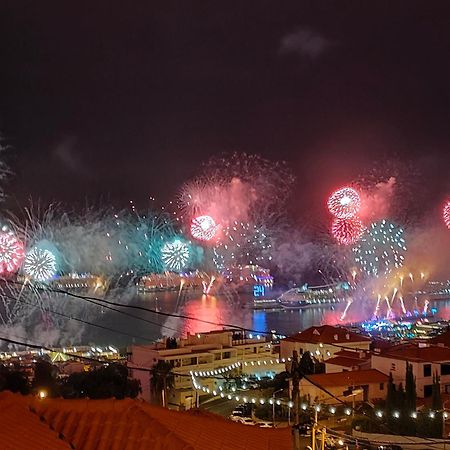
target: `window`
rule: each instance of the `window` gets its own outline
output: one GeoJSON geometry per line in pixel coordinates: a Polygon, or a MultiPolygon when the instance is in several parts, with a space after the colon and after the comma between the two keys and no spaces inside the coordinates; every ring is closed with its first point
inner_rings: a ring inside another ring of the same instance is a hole
{"type": "Polygon", "coordinates": [[[391,371],[396,371],[396,364],[395,363],[391,363],[391,371]]]}
{"type": "Polygon", "coordinates": [[[257,346],[253,347],[253,353],[257,353],[257,347],[255,347],[257,346]]]}
{"type": "Polygon", "coordinates": [[[428,377],[431,376],[431,364],[424,364],[423,369],[423,375],[424,377],[428,377]]]}
{"type": "Polygon", "coordinates": [[[441,375],[450,375],[450,363],[443,363],[445,364],[441,364],[441,375]]]}
{"type": "Polygon", "coordinates": [[[230,352],[224,352],[223,355],[222,359],[229,359],[231,355],[230,352]]]}
{"type": "Polygon", "coordinates": [[[425,385],[424,388],[424,397],[431,397],[432,395],[432,387],[434,386],[430,385],[425,385]]]}
{"type": "Polygon", "coordinates": [[[384,390],[384,383],[380,383],[379,388],[379,390],[384,390]]]}
{"type": "Polygon", "coordinates": [[[300,355],[304,354],[303,353],[303,348],[300,348],[300,355]]]}

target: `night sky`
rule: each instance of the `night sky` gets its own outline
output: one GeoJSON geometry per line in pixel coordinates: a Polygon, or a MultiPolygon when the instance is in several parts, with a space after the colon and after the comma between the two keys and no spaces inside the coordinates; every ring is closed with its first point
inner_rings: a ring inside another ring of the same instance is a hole
{"type": "Polygon", "coordinates": [[[55,200],[70,204],[101,200],[122,207],[131,199],[142,204],[150,194],[165,202],[174,196],[181,183],[194,175],[209,156],[226,151],[241,151],[286,160],[297,177],[295,209],[300,213],[313,205],[318,208],[329,191],[390,158],[406,168],[410,162],[422,172],[418,186],[427,186],[426,204],[439,204],[450,190],[450,3],[446,1],[255,1],[197,2],[191,1],[121,2],[121,7],[105,2],[44,2],[1,1],[0,14],[1,75],[0,129],[11,148],[8,159],[15,174],[7,186],[10,204],[23,203],[30,196],[45,203],[55,200]]]}

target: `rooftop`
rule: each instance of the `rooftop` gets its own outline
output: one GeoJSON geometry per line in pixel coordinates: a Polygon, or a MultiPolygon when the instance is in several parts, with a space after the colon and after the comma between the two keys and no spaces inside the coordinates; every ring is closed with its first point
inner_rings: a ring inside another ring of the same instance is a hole
{"type": "Polygon", "coordinates": [[[339,357],[334,357],[327,360],[325,360],[325,363],[339,366],[348,367],[352,367],[367,363],[368,359],[348,358],[349,357],[337,356],[339,357]]]}
{"type": "Polygon", "coordinates": [[[370,359],[370,352],[368,351],[356,351],[340,350],[333,355],[338,356],[354,359],[361,360],[366,360],[370,359]]]}
{"type": "Polygon", "coordinates": [[[442,333],[430,339],[429,342],[433,343],[434,344],[440,344],[447,347],[450,347],[450,330],[447,330],[442,333]]]}
{"type": "Polygon", "coordinates": [[[1,446],[2,450],[53,450],[75,448],[81,450],[141,450],[148,449],[171,450],[175,449],[186,450],[232,449],[239,450],[287,450],[292,448],[291,436],[289,428],[267,429],[247,426],[229,421],[213,414],[197,410],[182,412],[172,411],[136,400],[126,399],[88,400],[40,399],[1,391],[0,396],[1,446]]]}
{"type": "Polygon", "coordinates": [[[389,377],[376,369],[367,369],[369,370],[348,371],[335,373],[321,374],[316,374],[308,376],[312,383],[325,387],[334,386],[343,386],[347,387],[353,385],[360,385],[372,383],[382,383],[387,382],[389,377]]]}
{"type": "Polygon", "coordinates": [[[333,344],[345,346],[346,343],[365,342],[363,343],[370,342],[370,338],[354,332],[342,327],[335,327],[327,325],[316,327],[311,327],[301,332],[283,339],[284,341],[295,342],[333,344]]]}
{"type": "Polygon", "coordinates": [[[422,346],[416,343],[406,343],[393,346],[380,352],[378,356],[395,359],[405,360],[411,362],[443,362],[450,361],[450,348],[436,345],[432,345],[422,346]]]}

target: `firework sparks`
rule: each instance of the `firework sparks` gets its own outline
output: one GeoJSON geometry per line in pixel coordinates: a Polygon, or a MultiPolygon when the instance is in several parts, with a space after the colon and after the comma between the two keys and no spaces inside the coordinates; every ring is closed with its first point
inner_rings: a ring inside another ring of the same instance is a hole
{"type": "Polygon", "coordinates": [[[161,254],[162,260],[164,264],[167,269],[172,271],[179,272],[185,268],[189,259],[190,253],[188,244],[184,243],[179,239],[167,243],[162,247],[161,254]]]}
{"type": "Polygon", "coordinates": [[[448,229],[450,229],[450,200],[448,200],[445,205],[443,211],[443,218],[444,222],[448,229]]]}
{"type": "Polygon", "coordinates": [[[37,281],[44,282],[53,278],[57,271],[56,262],[56,258],[54,254],[47,249],[34,248],[29,252],[28,252],[25,258],[23,269],[26,275],[37,281]]]}
{"type": "Polygon", "coordinates": [[[359,239],[363,231],[363,227],[362,223],[359,219],[355,218],[349,219],[343,219],[335,218],[332,223],[332,227],[331,230],[332,234],[338,243],[344,245],[348,245],[355,244],[359,239]]]}
{"type": "Polygon", "coordinates": [[[353,248],[355,258],[355,262],[359,265],[361,270],[369,275],[378,276],[386,274],[390,272],[395,268],[402,267],[404,260],[404,252],[407,252],[403,229],[386,220],[382,220],[371,224],[366,230],[360,238],[359,245],[353,248]]]}
{"type": "Polygon", "coordinates": [[[8,274],[16,272],[19,269],[24,257],[24,247],[22,242],[11,232],[2,232],[0,235],[0,272],[3,274],[8,274]]]}
{"type": "Polygon", "coordinates": [[[361,204],[359,195],[357,191],[352,188],[348,187],[344,187],[332,193],[327,202],[328,208],[331,214],[337,218],[344,219],[349,219],[355,217],[358,213],[360,209],[361,204]]]}
{"type": "Polygon", "coordinates": [[[199,216],[193,219],[191,225],[191,233],[194,238],[199,240],[208,241],[212,239],[216,234],[218,227],[212,217],[207,215],[199,216]]]}

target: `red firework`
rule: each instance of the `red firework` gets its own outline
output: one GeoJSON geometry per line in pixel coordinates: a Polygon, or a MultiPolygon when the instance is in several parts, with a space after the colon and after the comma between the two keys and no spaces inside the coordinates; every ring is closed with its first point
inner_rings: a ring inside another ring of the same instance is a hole
{"type": "Polygon", "coordinates": [[[193,237],[200,240],[207,241],[211,240],[215,236],[218,227],[212,217],[205,215],[199,216],[193,219],[191,225],[191,233],[193,237]]]}
{"type": "Polygon", "coordinates": [[[331,214],[338,218],[343,219],[349,219],[355,217],[358,213],[360,209],[360,197],[358,193],[355,189],[348,187],[344,187],[332,193],[327,202],[328,208],[331,214]]]}
{"type": "Polygon", "coordinates": [[[0,234],[0,273],[3,274],[13,273],[17,271],[20,267],[24,258],[24,247],[22,242],[16,238],[14,234],[10,232],[4,232],[0,234]]]}
{"type": "Polygon", "coordinates": [[[448,200],[444,206],[443,212],[443,216],[444,222],[448,229],[450,229],[450,200],[448,200]]]}
{"type": "Polygon", "coordinates": [[[357,218],[347,219],[343,219],[337,218],[333,220],[331,230],[333,236],[339,244],[346,245],[350,245],[356,243],[359,239],[363,231],[363,225],[361,221],[357,218]]]}

